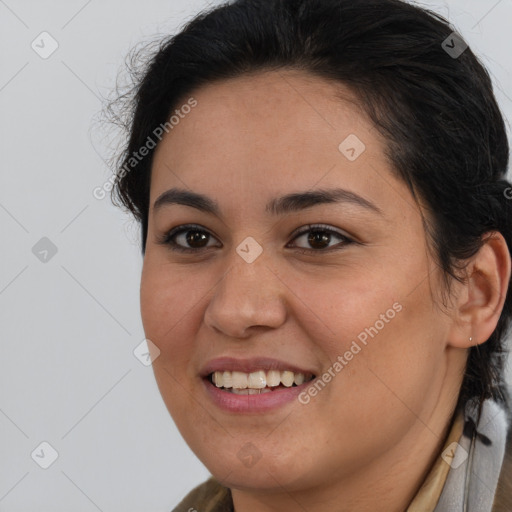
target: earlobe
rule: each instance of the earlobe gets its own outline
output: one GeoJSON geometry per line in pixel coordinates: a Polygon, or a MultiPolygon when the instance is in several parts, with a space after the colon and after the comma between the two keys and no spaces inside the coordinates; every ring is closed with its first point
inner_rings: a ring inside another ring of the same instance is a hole
{"type": "Polygon", "coordinates": [[[501,314],[510,282],[511,268],[511,257],[504,237],[498,231],[484,235],[484,243],[467,267],[467,279],[454,305],[453,318],[448,344],[453,347],[460,348],[467,348],[487,341],[495,329],[501,314]]]}

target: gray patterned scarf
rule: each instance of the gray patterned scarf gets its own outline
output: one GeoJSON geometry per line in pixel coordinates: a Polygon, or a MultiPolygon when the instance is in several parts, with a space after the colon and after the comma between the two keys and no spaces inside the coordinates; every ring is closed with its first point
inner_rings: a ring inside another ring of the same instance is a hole
{"type": "Polygon", "coordinates": [[[451,468],[449,472],[442,492],[434,512],[491,512],[504,457],[508,425],[508,417],[504,406],[487,399],[483,404],[481,417],[477,424],[477,408],[474,402],[467,402],[464,413],[464,432],[459,441],[452,447],[454,451],[450,464],[451,468]]]}

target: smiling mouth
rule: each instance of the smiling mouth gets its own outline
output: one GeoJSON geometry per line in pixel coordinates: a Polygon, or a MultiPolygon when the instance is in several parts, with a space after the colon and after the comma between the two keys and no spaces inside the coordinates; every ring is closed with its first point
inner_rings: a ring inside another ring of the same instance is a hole
{"type": "Polygon", "coordinates": [[[275,370],[259,370],[254,372],[248,373],[236,371],[216,371],[209,374],[208,379],[211,383],[221,390],[235,394],[242,395],[252,395],[268,393],[279,389],[296,387],[308,382],[316,377],[312,374],[298,373],[287,370],[283,371],[275,370]]]}

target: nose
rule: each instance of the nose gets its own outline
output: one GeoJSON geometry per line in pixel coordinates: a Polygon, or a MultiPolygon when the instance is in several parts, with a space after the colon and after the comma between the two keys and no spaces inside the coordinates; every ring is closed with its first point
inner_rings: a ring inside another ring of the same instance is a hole
{"type": "Polygon", "coordinates": [[[247,263],[242,260],[233,264],[218,284],[212,297],[205,311],[204,322],[209,328],[233,338],[248,338],[256,328],[262,329],[279,328],[286,320],[287,314],[285,298],[285,286],[268,266],[260,259],[252,263],[247,263]]]}

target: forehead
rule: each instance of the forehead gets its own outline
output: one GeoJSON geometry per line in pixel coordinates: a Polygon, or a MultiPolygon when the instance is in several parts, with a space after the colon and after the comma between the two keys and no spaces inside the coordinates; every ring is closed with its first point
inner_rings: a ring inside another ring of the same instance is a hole
{"type": "Polygon", "coordinates": [[[296,153],[302,147],[302,153],[312,153],[316,160],[321,146],[337,153],[339,144],[351,131],[356,133],[369,144],[375,144],[378,134],[369,136],[368,132],[374,132],[373,127],[361,110],[354,95],[340,83],[329,82],[321,78],[292,70],[281,70],[255,73],[212,83],[202,87],[191,94],[198,104],[164,139],[157,152],[164,146],[172,147],[175,159],[190,157],[189,150],[195,145],[194,157],[207,156],[214,153],[218,158],[227,149],[231,158],[238,155],[237,151],[243,149],[244,156],[253,156],[264,148],[266,154],[259,154],[259,160],[269,154],[275,162],[275,155],[287,156],[281,152],[288,146],[296,153]]]}
{"type": "Polygon", "coordinates": [[[359,106],[356,96],[342,84],[330,81],[295,70],[282,70],[256,73],[203,86],[190,94],[198,103],[163,139],[157,148],[153,164],[151,193],[152,201],[167,188],[178,186],[219,197],[235,193],[239,198],[244,192],[249,197],[275,195],[289,192],[294,188],[302,190],[312,189],[317,185],[324,187],[344,186],[368,195],[384,195],[383,178],[391,180],[391,167],[385,155],[385,142],[359,106]]]}

